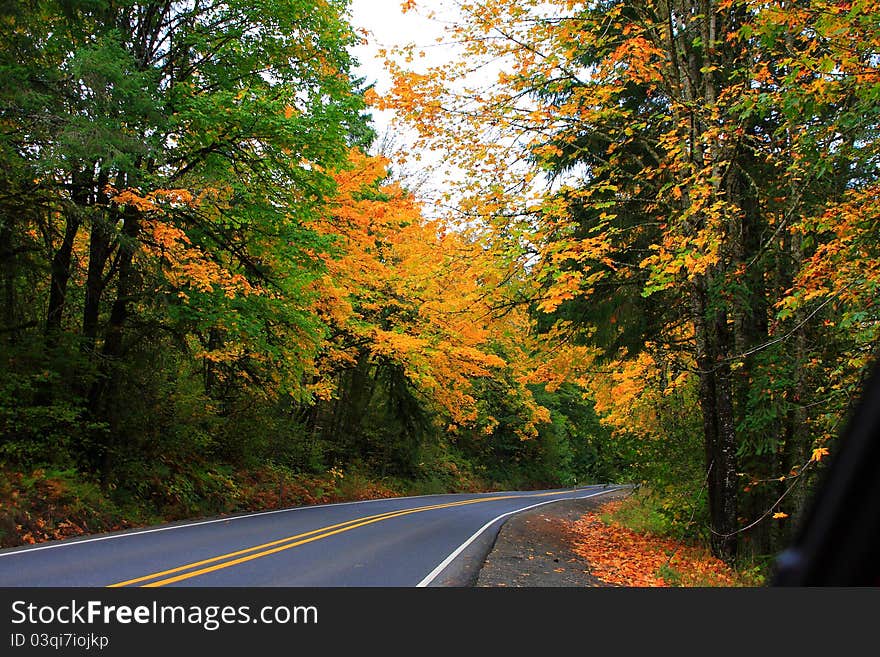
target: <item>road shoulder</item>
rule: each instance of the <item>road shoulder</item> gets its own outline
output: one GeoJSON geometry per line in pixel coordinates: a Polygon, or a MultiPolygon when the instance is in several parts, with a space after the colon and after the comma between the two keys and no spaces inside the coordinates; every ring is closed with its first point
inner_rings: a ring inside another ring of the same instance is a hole
{"type": "Polygon", "coordinates": [[[473,586],[480,587],[602,587],[611,586],[591,574],[589,565],[583,558],[572,551],[572,538],[570,524],[585,514],[611,501],[625,497],[631,491],[621,490],[593,498],[561,501],[517,514],[508,519],[501,528],[493,545],[484,560],[473,586]]]}

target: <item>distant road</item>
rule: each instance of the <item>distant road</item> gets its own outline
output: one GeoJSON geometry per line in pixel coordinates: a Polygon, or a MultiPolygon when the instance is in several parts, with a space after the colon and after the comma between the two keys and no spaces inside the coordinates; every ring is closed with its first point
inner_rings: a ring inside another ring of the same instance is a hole
{"type": "Polygon", "coordinates": [[[561,500],[594,497],[618,489],[614,487],[593,486],[574,489],[423,496],[305,507],[248,514],[66,540],[0,551],[0,587],[206,586],[257,587],[281,586],[328,587],[357,586],[381,586],[398,587],[467,585],[473,580],[503,521],[516,512],[561,500]]]}

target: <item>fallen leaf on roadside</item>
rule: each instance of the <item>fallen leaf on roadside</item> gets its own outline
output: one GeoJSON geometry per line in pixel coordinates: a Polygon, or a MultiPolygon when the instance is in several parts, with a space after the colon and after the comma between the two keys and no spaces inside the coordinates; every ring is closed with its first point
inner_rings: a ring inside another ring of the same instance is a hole
{"type": "MultiPolygon", "coordinates": [[[[666,587],[674,585],[658,574],[666,566],[681,572],[681,586],[734,586],[734,581],[731,572],[726,564],[698,548],[678,543],[669,539],[641,534],[617,525],[608,525],[601,520],[598,514],[588,513],[571,524],[573,551],[589,563],[591,574],[608,584],[632,587],[666,587]]],[[[604,506],[603,513],[612,513],[618,501],[604,506]]]]}

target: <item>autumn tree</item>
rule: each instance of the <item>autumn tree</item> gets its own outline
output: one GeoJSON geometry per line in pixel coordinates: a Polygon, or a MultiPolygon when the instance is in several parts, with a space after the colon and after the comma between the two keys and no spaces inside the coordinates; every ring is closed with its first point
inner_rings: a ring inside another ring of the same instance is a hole
{"type": "MultiPolygon", "coordinates": [[[[307,225],[334,187],[326,170],[344,161],[350,144],[368,134],[347,48],[355,39],[340,2],[145,2],[102,0],[98,2],[40,2],[3,6],[2,149],[8,194],[4,197],[4,332],[23,339],[22,328],[42,325],[44,345],[32,331],[26,336],[36,363],[65,363],[58,386],[83,401],[82,421],[90,421],[96,432],[82,443],[92,466],[107,470],[113,452],[126,449],[122,420],[129,407],[132,364],[167,347],[202,361],[206,393],[220,395],[220,380],[236,374],[259,390],[300,392],[303,372],[317,348],[322,328],[307,309],[327,241],[307,225]]],[[[38,406],[52,401],[45,381],[32,399],[38,406]]],[[[7,365],[21,373],[16,356],[7,365]]]]}
{"type": "MultiPolygon", "coordinates": [[[[546,380],[537,370],[548,365],[551,350],[528,340],[530,320],[522,309],[501,314],[495,310],[511,272],[503,269],[503,260],[475,234],[450,229],[444,222],[427,218],[415,197],[400,186],[387,180],[388,161],[352,150],[349,165],[336,173],[337,193],[318,229],[336,242],[326,257],[326,274],[320,281],[316,311],[329,328],[310,388],[318,402],[306,405],[309,430],[341,443],[341,456],[350,458],[353,453],[376,450],[383,471],[395,446],[411,456],[398,458],[399,463],[413,462],[423,439],[446,434],[453,443],[463,434],[480,434],[489,443],[511,437],[518,443],[538,436],[540,425],[550,422],[549,410],[538,403],[529,384],[537,379],[546,380]],[[386,416],[400,423],[400,435],[396,441],[387,436],[383,445],[368,444],[366,423],[371,407],[384,398],[389,407],[386,416]]],[[[575,350],[562,350],[555,358],[578,357],[575,350]]]]}
{"type": "Polygon", "coordinates": [[[278,500],[294,477],[361,468],[367,476],[421,478],[444,489],[478,486],[479,477],[523,484],[570,482],[599,467],[570,442],[589,430],[566,423],[569,417],[595,417],[563,381],[588,352],[532,337],[525,306],[504,306],[530,285],[504,243],[480,228],[470,231],[428,217],[410,190],[388,181],[386,161],[364,155],[373,135],[348,48],[355,40],[341,1],[41,1],[4,5],[0,14],[0,159],[0,490],[9,468],[38,482],[49,471],[128,507],[174,517],[278,500]],[[261,480],[272,494],[248,497],[261,480]]]}
{"type": "MultiPolygon", "coordinates": [[[[809,431],[818,406],[838,417],[846,410],[828,398],[843,388],[820,384],[830,362],[846,369],[847,391],[867,359],[851,360],[841,342],[825,343],[828,305],[849,295],[809,279],[843,247],[839,239],[816,249],[830,218],[844,212],[844,226],[871,224],[866,200],[876,179],[874,137],[876,130],[876,30],[871,3],[772,3],[692,1],[514,3],[499,1],[460,4],[462,17],[450,30],[462,56],[450,64],[415,73],[392,61],[396,84],[385,102],[421,130],[424,144],[453,149],[454,162],[470,174],[458,205],[471,221],[480,220],[519,253],[539,284],[532,294],[535,311],[578,324],[583,341],[606,350],[585,383],[610,424],[645,435],[664,432],[652,399],[693,389],[702,427],[712,546],[718,555],[732,561],[746,525],[758,551],[771,551],[781,536],[768,530],[770,516],[786,517],[779,505],[799,498],[805,475],[822,455],[825,435],[809,431]],[[468,86],[469,73],[482,69],[494,72],[494,84],[468,86]]],[[[861,328],[873,336],[874,323],[861,314],[861,328]]],[[[856,290],[870,290],[872,284],[849,279],[856,290]]],[[[803,497],[790,508],[797,515],[803,497]]]]}

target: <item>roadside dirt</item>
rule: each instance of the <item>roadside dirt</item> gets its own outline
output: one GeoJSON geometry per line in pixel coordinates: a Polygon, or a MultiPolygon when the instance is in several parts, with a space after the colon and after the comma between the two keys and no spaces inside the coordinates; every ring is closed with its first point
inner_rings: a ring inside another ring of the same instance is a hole
{"type": "Polygon", "coordinates": [[[623,489],[591,499],[562,501],[513,516],[502,526],[494,545],[484,562],[474,586],[481,587],[614,587],[594,576],[587,561],[572,550],[573,538],[571,524],[584,514],[612,501],[625,498],[630,492],[623,489]]]}

